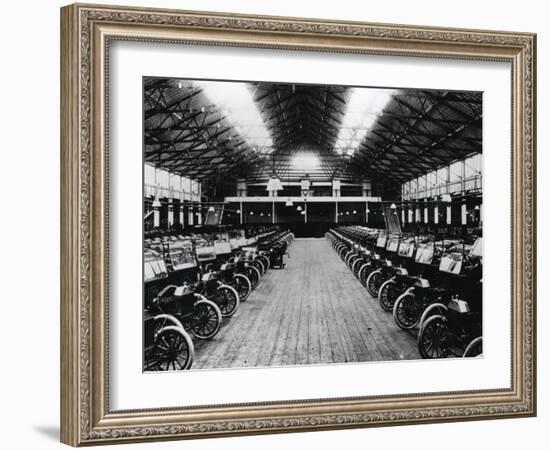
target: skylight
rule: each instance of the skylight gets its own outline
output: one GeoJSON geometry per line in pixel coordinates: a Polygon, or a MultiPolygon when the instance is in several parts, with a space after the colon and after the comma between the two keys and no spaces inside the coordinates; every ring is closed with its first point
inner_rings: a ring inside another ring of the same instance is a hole
{"type": "Polygon", "coordinates": [[[312,170],[318,168],[320,165],[320,161],[318,156],[314,154],[310,153],[299,153],[294,156],[292,160],[292,166],[296,169],[306,171],[312,170]]]}
{"type": "Polygon", "coordinates": [[[197,86],[201,88],[210,101],[217,106],[219,110],[234,127],[236,132],[243,137],[250,147],[258,151],[273,148],[273,143],[270,132],[265,125],[258,107],[252,97],[252,93],[246,83],[231,83],[211,81],[196,81],[197,86]]]}
{"type": "Polygon", "coordinates": [[[342,125],[340,129],[337,141],[335,145],[335,149],[338,154],[351,156],[357,149],[363,141],[380,114],[397,91],[388,89],[357,88],[353,88],[348,102],[346,111],[342,125]]]}

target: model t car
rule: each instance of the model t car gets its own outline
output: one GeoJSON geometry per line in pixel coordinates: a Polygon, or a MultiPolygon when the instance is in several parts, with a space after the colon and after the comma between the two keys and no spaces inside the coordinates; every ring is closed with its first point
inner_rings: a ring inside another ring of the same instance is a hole
{"type": "Polygon", "coordinates": [[[224,239],[225,235],[220,235],[218,240],[214,242],[214,247],[216,258],[216,265],[220,275],[220,281],[225,284],[232,287],[237,291],[240,301],[246,301],[252,290],[252,284],[248,277],[244,274],[236,272],[236,264],[231,255],[232,252],[230,244],[228,240],[224,239]]]}
{"type": "Polygon", "coordinates": [[[390,275],[382,284],[378,291],[378,298],[380,306],[387,311],[392,311],[396,300],[413,282],[414,278],[410,276],[409,272],[413,261],[416,249],[416,241],[415,237],[407,236],[401,236],[399,241],[396,259],[398,260],[399,264],[392,268],[390,275]]]}
{"type": "Polygon", "coordinates": [[[217,304],[223,316],[228,317],[232,316],[237,310],[239,306],[240,300],[238,293],[233,287],[223,283],[221,273],[215,270],[216,254],[214,243],[203,239],[195,239],[195,252],[198,263],[197,272],[191,271],[190,275],[191,279],[196,276],[199,281],[192,286],[196,289],[196,292],[203,295],[217,304]]]}
{"type": "Polygon", "coordinates": [[[396,257],[400,242],[400,234],[392,234],[388,236],[385,251],[385,259],[379,259],[378,268],[370,273],[366,280],[366,286],[368,291],[373,297],[378,298],[378,294],[382,284],[392,276],[395,271],[393,261],[396,257]]]}
{"type": "Polygon", "coordinates": [[[468,250],[463,245],[461,249],[456,247],[446,253],[441,259],[440,270],[450,274],[455,277],[455,282],[450,288],[450,298],[448,302],[439,304],[424,313],[421,320],[418,338],[418,348],[422,358],[439,358],[453,356],[463,356],[468,357],[477,356],[482,353],[482,309],[481,305],[482,293],[482,239],[478,238],[472,248],[468,250]]]}
{"type": "Polygon", "coordinates": [[[374,297],[376,296],[373,292],[379,288],[383,279],[378,279],[378,276],[370,277],[372,273],[383,267],[386,268],[391,267],[392,263],[385,258],[385,250],[388,240],[388,236],[386,231],[380,231],[376,240],[376,243],[373,250],[371,251],[367,262],[360,267],[358,277],[362,285],[366,286],[370,294],[374,297]],[[369,280],[371,283],[371,287],[369,290],[369,280]]]}
{"type": "Polygon", "coordinates": [[[164,313],[161,309],[152,310],[151,308],[155,299],[168,279],[168,270],[164,258],[156,251],[149,249],[144,250],[144,297],[145,301],[144,322],[144,340],[145,344],[144,359],[144,370],[177,370],[188,369],[192,364],[194,352],[192,342],[190,337],[181,324],[174,316],[164,313]]]}
{"type": "Polygon", "coordinates": [[[192,341],[189,335],[185,330],[182,325],[175,317],[164,314],[160,314],[155,316],[146,310],[144,313],[144,371],[150,371],[173,370],[185,370],[190,368],[192,364],[194,355],[194,349],[192,341]]]}

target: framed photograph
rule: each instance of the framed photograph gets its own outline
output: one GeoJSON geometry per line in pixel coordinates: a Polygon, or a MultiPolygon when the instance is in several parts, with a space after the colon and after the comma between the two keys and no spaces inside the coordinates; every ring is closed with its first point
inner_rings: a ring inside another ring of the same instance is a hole
{"type": "Polygon", "coordinates": [[[536,414],[535,284],[536,238],[535,134],[536,36],[530,33],[456,29],[75,4],[61,9],[61,236],[61,441],[74,446],[98,444],[532,416],[536,414]]]}

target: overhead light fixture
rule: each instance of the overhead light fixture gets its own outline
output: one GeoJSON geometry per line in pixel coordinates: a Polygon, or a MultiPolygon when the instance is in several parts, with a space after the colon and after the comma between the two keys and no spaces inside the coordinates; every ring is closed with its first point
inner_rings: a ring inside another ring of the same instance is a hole
{"type": "Polygon", "coordinates": [[[208,212],[215,212],[215,208],[212,206],[211,205],[208,209],[208,212]]]}
{"type": "Polygon", "coordinates": [[[358,213],[357,212],[356,210],[353,210],[353,213],[354,215],[358,213]]]}
{"type": "Polygon", "coordinates": [[[286,207],[292,207],[293,205],[293,203],[291,199],[289,198],[291,197],[289,197],[285,204],[286,207]]]}
{"type": "Polygon", "coordinates": [[[273,154],[271,156],[272,170],[272,174],[267,184],[266,189],[267,191],[272,192],[279,191],[284,189],[282,184],[279,178],[276,173],[275,168],[275,164],[273,154]]]}
{"type": "Polygon", "coordinates": [[[474,209],[476,210],[480,210],[480,206],[478,205],[476,205],[474,209]]]}
{"type": "Polygon", "coordinates": [[[379,116],[392,98],[397,92],[397,90],[369,88],[353,88],[347,106],[345,115],[334,148],[338,154],[343,155],[352,156],[359,147],[374,124],[379,116]]]}
{"type": "Polygon", "coordinates": [[[153,200],[152,207],[155,208],[160,208],[162,206],[160,201],[158,197],[155,197],[154,202],[153,200]]]}
{"type": "Polygon", "coordinates": [[[452,198],[450,194],[445,194],[441,196],[441,200],[444,202],[450,203],[452,200],[452,198]]]}
{"type": "Polygon", "coordinates": [[[279,191],[284,189],[282,184],[280,180],[275,173],[273,173],[267,184],[266,189],[268,191],[279,191]]]}
{"type": "Polygon", "coordinates": [[[390,208],[394,210],[398,208],[397,207],[395,203],[392,203],[390,206],[390,208]]]}
{"type": "Polygon", "coordinates": [[[295,209],[300,212],[301,210],[302,212],[302,208],[300,205],[295,209]]]}
{"type": "Polygon", "coordinates": [[[305,211],[301,211],[301,215],[305,215],[307,213],[305,211]]]}
{"type": "Polygon", "coordinates": [[[252,211],[250,211],[249,215],[253,216],[254,214],[254,212],[252,211]]]}

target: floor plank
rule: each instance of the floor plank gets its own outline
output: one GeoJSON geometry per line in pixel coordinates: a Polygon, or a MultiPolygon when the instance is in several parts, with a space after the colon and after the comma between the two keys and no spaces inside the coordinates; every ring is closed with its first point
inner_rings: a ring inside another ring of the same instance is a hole
{"type": "Polygon", "coordinates": [[[390,313],[383,311],[376,300],[370,297],[366,290],[358,281],[325,239],[296,239],[290,248],[290,256],[285,269],[272,269],[267,272],[258,287],[240,307],[233,317],[225,319],[219,334],[210,341],[195,340],[195,359],[192,369],[202,369],[271,366],[415,359],[419,358],[414,333],[405,332],[397,328],[390,313]]]}

